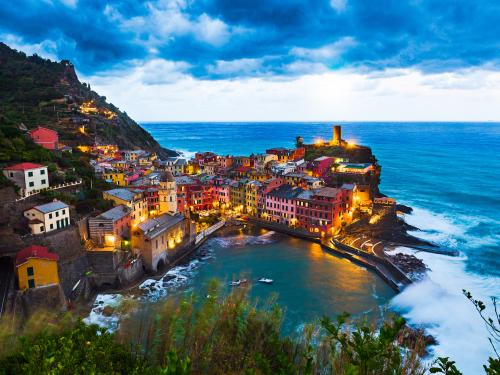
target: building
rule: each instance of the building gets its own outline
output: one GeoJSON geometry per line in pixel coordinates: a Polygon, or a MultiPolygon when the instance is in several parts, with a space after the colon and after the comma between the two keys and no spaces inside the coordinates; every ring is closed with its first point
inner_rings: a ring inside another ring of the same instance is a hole
{"type": "Polygon", "coordinates": [[[37,144],[49,150],[57,150],[59,145],[58,134],[56,131],[46,128],[40,126],[35,129],[29,130],[28,134],[33,141],[37,144]]]}
{"type": "Polygon", "coordinates": [[[46,166],[28,162],[24,162],[7,167],[3,169],[4,176],[15,183],[20,189],[20,196],[28,196],[32,193],[49,187],[48,171],[46,166]]]}
{"type": "Polygon", "coordinates": [[[296,161],[305,158],[305,147],[300,147],[293,149],[288,149],[281,147],[277,148],[273,148],[266,150],[266,154],[270,154],[278,156],[278,162],[283,163],[290,161],[296,161]]]}
{"type": "Polygon", "coordinates": [[[341,225],[345,215],[348,211],[348,194],[342,189],[328,187],[320,188],[320,189],[305,191],[296,198],[296,208],[297,226],[311,233],[315,233],[322,236],[331,236],[341,225]]]}
{"type": "Polygon", "coordinates": [[[23,249],[17,253],[15,262],[19,288],[21,290],[31,289],[46,286],[59,284],[58,268],[57,263],[59,259],[58,255],[49,252],[47,247],[33,245],[23,249]]]}
{"type": "Polygon", "coordinates": [[[128,206],[131,210],[131,226],[134,227],[139,223],[144,221],[149,217],[148,204],[147,199],[142,191],[137,189],[135,190],[129,190],[121,188],[117,188],[103,192],[103,197],[104,199],[113,201],[114,206],[123,205],[128,206]]]}
{"type": "Polygon", "coordinates": [[[360,174],[362,175],[370,173],[373,169],[373,165],[369,163],[339,163],[338,167],[336,168],[336,172],[338,173],[353,174],[360,174]]]}
{"type": "Polygon", "coordinates": [[[257,181],[249,181],[246,185],[246,197],[245,201],[246,207],[246,213],[256,216],[258,212],[259,195],[259,191],[263,186],[261,182],[257,181]]]}
{"type": "Polygon", "coordinates": [[[261,171],[265,169],[267,164],[271,161],[278,161],[278,156],[274,154],[269,154],[263,153],[265,154],[258,154],[254,156],[254,166],[257,170],[261,171]]]}
{"type": "Polygon", "coordinates": [[[334,161],[334,158],[325,156],[324,156],[317,158],[311,162],[310,163],[309,168],[312,172],[313,177],[323,177],[330,169],[334,161]]]}
{"type": "Polygon", "coordinates": [[[188,222],[182,214],[170,215],[166,213],[141,223],[133,230],[132,241],[133,250],[142,257],[144,265],[148,271],[155,272],[168,262],[168,258],[176,255],[177,249],[180,248],[185,236],[189,234],[187,228],[188,222]]]}
{"type": "Polygon", "coordinates": [[[130,183],[129,182],[125,173],[123,172],[110,170],[106,170],[103,174],[102,176],[105,181],[112,183],[115,185],[123,187],[128,185],[130,183]]]}
{"type": "Polygon", "coordinates": [[[304,190],[300,188],[285,184],[272,190],[265,195],[265,212],[261,215],[263,219],[293,227],[297,225],[297,220],[295,210],[295,200],[304,190]]]}
{"type": "Polygon", "coordinates": [[[240,180],[235,180],[230,183],[230,201],[231,205],[235,211],[243,212],[246,207],[246,183],[249,181],[246,179],[242,179],[240,180]]]}
{"type": "Polygon", "coordinates": [[[166,171],[161,174],[160,179],[160,184],[158,188],[159,206],[159,213],[169,213],[173,214],[177,212],[177,190],[176,181],[171,171],[166,171]]]}
{"type": "Polygon", "coordinates": [[[89,226],[90,238],[100,247],[106,247],[121,248],[122,241],[130,238],[130,233],[131,209],[124,205],[119,205],[93,218],[89,218],[89,226]]]}
{"type": "Polygon", "coordinates": [[[29,221],[29,226],[32,234],[39,234],[48,232],[66,227],[70,225],[70,217],[69,206],[63,202],[55,200],[54,201],[46,204],[36,206],[23,212],[25,216],[29,221]]]}

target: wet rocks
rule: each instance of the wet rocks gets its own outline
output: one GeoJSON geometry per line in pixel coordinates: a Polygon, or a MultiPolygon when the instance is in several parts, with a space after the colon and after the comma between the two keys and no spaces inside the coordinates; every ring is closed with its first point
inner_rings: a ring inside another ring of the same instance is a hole
{"type": "Polygon", "coordinates": [[[422,279],[428,269],[422,260],[413,255],[401,253],[398,253],[394,255],[388,255],[392,263],[398,267],[410,277],[413,281],[417,281],[422,279]]]}
{"type": "Polygon", "coordinates": [[[403,328],[398,335],[397,340],[400,345],[409,348],[416,350],[418,354],[422,357],[424,357],[429,354],[428,346],[437,346],[438,342],[434,336],[425,333],[424,329],[420,328],[413,328],[407,325],[403,327],[403,328]]]}

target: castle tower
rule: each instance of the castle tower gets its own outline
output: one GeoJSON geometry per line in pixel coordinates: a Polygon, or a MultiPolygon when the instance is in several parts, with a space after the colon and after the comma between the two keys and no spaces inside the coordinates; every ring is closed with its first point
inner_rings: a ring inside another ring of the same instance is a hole
{"type": "Polygon", "coordinates": [[[341,127],[340,125],[337,125],[333,126],[333,135],[332,144],[335,145],[339,145],[342,143],[341,132],[341,127]]]}
{"type": "Polygon", "coordinates": [[[171,213],[173,214],[177,212],[177,204],[176,183],[175,179],[170,171],[166,171],[161,175],[159,189],[158,187],[159,204],[159,208],[160,214],[167,213],[171,213]]]}

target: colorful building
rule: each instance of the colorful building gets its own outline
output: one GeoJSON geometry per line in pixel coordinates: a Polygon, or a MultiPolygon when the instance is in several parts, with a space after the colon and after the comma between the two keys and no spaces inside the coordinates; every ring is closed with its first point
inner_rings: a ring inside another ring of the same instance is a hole
{"type": "Polygon", "coordinates": [[[49,187],[49,180],[47,167],[42,165],[28,162],[24,162],[3,168],[3,175],[15,183],[20,188],[19,192],[21,196],[28,196],[32,193],[49,187]]]}
{"type": "Polygon", "coordinates": [[[59,284],[58,267],[57,263],[59,259],[58,255],[49,252],[47,247],[33,245],[19,251],[16,256],[16,273],[18,280],[19,289],[22,290],[31,289],[46,286],[59,284]]]}
{"type": "Polygon", "coordinates": [[[57,132],[53,130],[39,126],[35,129],[29,130],[28,134],[33,141],[37,144],[49,150],[57,150],[59,141],[57,132]]]}
{"type": "Polygon", "coordinates": [[[120,248],[123,240],[130,238],[131,209],[124,205],[119,205],[93,218],[89,218],[89,226],[90,238],[100,247],[107,247],[120,248]]]}
{"type": "Polygon", "coordinates": [[[182,242],[189,233],[187,229],[188,222],[182,214],[170,215],[166,213],[141,223],[133,230],[132,241],[133,251],[140,255],[143,260],[144,265],[148,271],[155,272],[164,265],[168,263],[168,258],[174,257],[182,242]]]}
{"type": "Polygon", "coordinates": [[[297,226],[309,232],[324,236],[331,236],[341,226],[344,216],[349,211],[345,201],[348,200],[348,193],[342,189],[328,187],[320,188],[320,189],[305,191],[296,198],[296,208],[297,226]]]}
{"type": "Polygon", "coordinates": [[[262,183],[257,181],[249,181],[246,185],[246,196],[245,203],[246,207],[245,212],[250,215],[256,216],[258,212],[259,192],[262,187],[262,183]]]}
{"type": "Polygon", "coordinates": [[[70,225],[70,214],[68,205],[61,201],[53,200],[55,201],[45,204],[35,206],[25,211],[24,210],[24,215],[29,221],[29,227],[32,234],[38,234],[45,233],[64,228],[70,225]]]}
{"type": "Polygon", "coordinates": [[[123,205],[128,206],[131,210],[131,224],[132,228],[141,222],[145,221],[149,217],[148,204],[147,200],[142,191],[137,189],[133,190],[129,190],[121,188],[117,188],[103,192],[103,197],[105,200],[109,200],[113,201],[114,206],[123,205]]]}
{"type": "Polygon", "coordinates": [[[300,188],[285,184],[272,190],[265,195],[265,212],[261,215],[263,219],[293,227],[297,225],[297,220],[295,210],[295,200],[304,190],[300,188]]]}
{"type": "Polygon", "coordinates": [[[111,170],[106,170],[103,174],[102,176],[105,181],[112,183],[117,186],[119,186],[123,187],[128,185],[129,183],[126,174],[123,172],[111,170]]]}
{"type": "Polygon", "coordinates": [[[334,158],[325,156],[322,156],[310,162],[309,168],[312,172],[313,177],[321,177],[325,176],[326,173],[329,172],[332,165],[334,161],[334,158]]]}

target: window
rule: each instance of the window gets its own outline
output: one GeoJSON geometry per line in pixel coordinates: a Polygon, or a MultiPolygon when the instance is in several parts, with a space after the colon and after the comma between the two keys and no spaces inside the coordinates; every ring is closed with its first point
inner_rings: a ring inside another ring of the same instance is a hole
{"type": "Polygon", "coordinates": [[[34,271],[33,267],[28,267],[27,270],[27,274],[29,277],[34,276],[34,271]]]}
{"type": "Polygon", "coordinates": [[[34,182],[29,182],[29,187],[34,187],[34,182]]]}
{"type": "Polygon", "coordinates": [[[51,222],[50,227],[51,231],[53,228],[53,224],[51,222]]]}
{"type": "Polygon", "coordinates": [[[41,171],[40,169],[40,174],[43,175],[45,175],[45,171],[43,168],[41,171]]]}
{"type": "Polygon", "coordinates": [[[44,179],[42,179],[41,182],[42,185],[46,184],[46,180],[44,179]]]}
{"type": "Polygon", "coordinates": [[[65,213],[65,210],[62,210],[62,215],[66,214],[65,213]]]}
{"type": "Polygon", "coordinates": [[[10,172],[10,177],[14,177],[14,173],[12,172],[10,172]]]}
{"type": "Polygon", "coordinates": [[[59,217],[59,211],[56,211],[55,214],[56,217],[59,217]]]}
{"type": "Polygon", "coordinates": [[[28,173],[28,177],[33,177],[33,172],[31,171],[29,172],[28,173]]]}
{"type": "Polygon", "coordinates": [[[35,288],[35,280],[33,279],[29,279],[28,282],[28,287],[31,288],[35,288]]]}
{"type": "Polygon", "coordinates": [[[52,213],[49,213],[49,219],[52,219],[52,213]]]}

